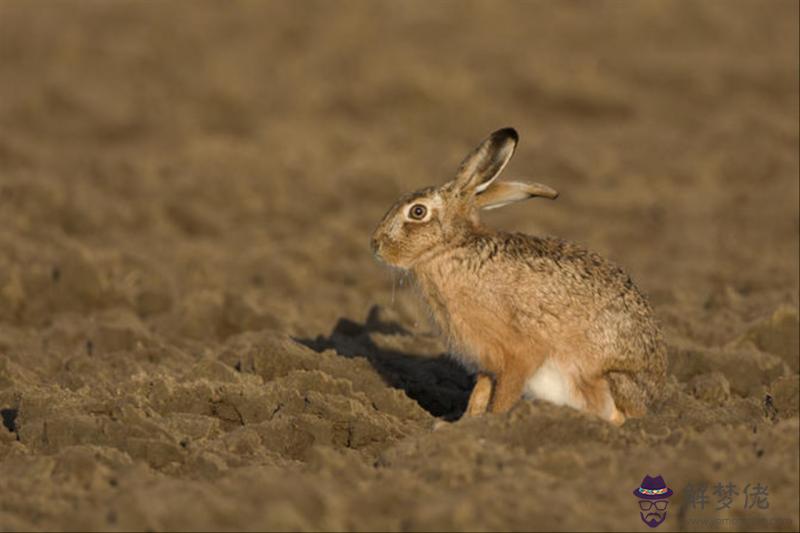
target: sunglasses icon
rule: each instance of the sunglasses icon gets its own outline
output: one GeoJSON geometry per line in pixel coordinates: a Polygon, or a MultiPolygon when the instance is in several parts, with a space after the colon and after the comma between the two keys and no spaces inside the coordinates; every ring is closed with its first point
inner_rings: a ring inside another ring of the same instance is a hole
{"type": "Polygon", "coordinates": [[[640,509],[643,511],[650,511],[654,506],[656,510],[661,511],[665,510],[667,507],[669,502],[666,500],[650,501],[644,500],[640,500],[639,503],[640,509]]]}

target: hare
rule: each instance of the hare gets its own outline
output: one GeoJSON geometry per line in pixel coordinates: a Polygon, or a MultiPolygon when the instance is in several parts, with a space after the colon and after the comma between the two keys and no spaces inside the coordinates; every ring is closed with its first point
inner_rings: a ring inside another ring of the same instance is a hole
{"type": "Polygon", "coordinates": [[[454,356],[477,376],[465,415],[506,412],[522,398],[539,399],[589,412],[620,426],[627,417],[642,416],[659,397],[665,378],[666,362],[665,347],[650,305],[623,270],[589,250],[560,239],[494,231],[480,224],[479,210],[492,209],[534,197],[556,199],[559,193],[544,184],[497,180],[518,144],[518,135],[512,127],[495,131],[461,162],[454,179],[438,187],[430,187],[402,196],[384,216],[371,238],[372,251],[381,262],[411,272],[454,356]]]}

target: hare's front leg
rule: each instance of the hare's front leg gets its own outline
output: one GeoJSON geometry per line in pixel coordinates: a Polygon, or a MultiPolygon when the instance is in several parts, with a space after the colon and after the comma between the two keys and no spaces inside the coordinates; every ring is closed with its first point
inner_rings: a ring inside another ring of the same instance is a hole
{"type": "Polygon", "coordinates": [[[503,413],[509,410],[521,399],[528,375],[524,367],[512,365],[507,365],[502,372],[498,372],[495,377],[494,392],[490,408],[491,413],[503,413]]]}
{"type": "Polygon", "coordinates": [[[468,405],[465,412],[465,416],[475,416],[483,414],[487,411],[492,394],[493,384],[491,376],[480,372],[477,376],[475,385],[470,396],[468,405]]]}

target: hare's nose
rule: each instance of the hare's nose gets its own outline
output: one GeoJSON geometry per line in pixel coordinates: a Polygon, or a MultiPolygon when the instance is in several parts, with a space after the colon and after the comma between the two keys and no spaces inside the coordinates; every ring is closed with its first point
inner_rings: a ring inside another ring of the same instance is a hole
{"type": "Polygon", "coordinates": [[[380,242],[374,237],[372,237],[370,243],[372,252],[377,254],[380,248],[380,242]]]}

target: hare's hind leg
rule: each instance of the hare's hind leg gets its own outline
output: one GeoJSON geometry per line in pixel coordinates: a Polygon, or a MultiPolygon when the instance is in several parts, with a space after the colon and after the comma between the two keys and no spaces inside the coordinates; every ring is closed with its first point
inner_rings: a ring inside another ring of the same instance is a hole
{"type": "Polygon", "coordinates": [[[627,373],[611,371],[606,374],[612,395],[615,400],[618,407],[627,417],[640,417],[645,415],[647,411],[647,396],[643,388],[627,373]]]}
{"type": "Polygon", "coordinates": [[[483,414],[487,411],[492,394],[493,386],[492,378],[488,375],[480,372],[477,376],[476,382],[470,396],[465,415],[470,416],[475,416],[483,414]]]}
{"type": "Polygon", "coordinates": [[[625,422],[626,417],[617,407],[609,383],[605,377],[600,377],[593,380],[585,381],[578,386],[579,389],[585,400],[585,407],[586,411],[590,412],[610,422],[615,425],[620,426],[625,422]]]}

